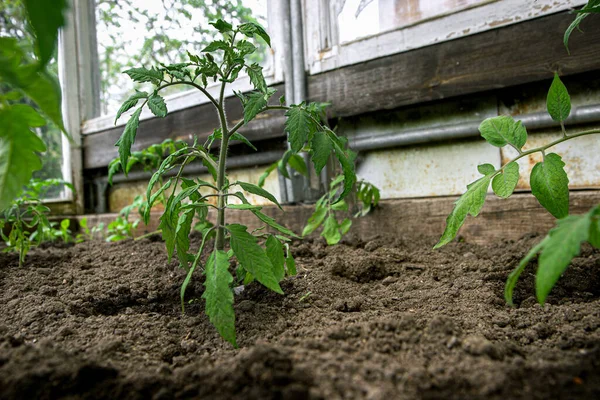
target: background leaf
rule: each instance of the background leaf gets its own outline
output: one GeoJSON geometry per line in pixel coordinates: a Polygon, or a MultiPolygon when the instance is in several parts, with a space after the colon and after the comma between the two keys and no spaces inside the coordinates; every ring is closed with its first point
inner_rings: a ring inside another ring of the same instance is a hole
{"type": "Polygon", "coordinates": [[[515,121],[512,117],[506,116],[497,116],[485,120],[480,124],[479,129],[482,137],[492,145],[498,147],[503,147],[508,144],[509,144],[520,150],[526,142],[527,138],[527,131],[520,121],[515,121]]]}
{"type": "Polygon", "coordinates": [[[547,96],[547,110],[552,119],[556,121],[562,122],[566,120],[570,114],[571,108],[571,102],[569,94],[565,86],[560,79],[556,72],[547,96]]]}
{"type": "Polygon", "coordinates": [[[24,0],[24,4],[28,15],[31,26],[36,34],[36,45],[40,60],[41,67],[45,67],[50,60],[54,55],[58,37],[58,31],[65,23],[65,19],[63,14],[67,8],[67,0],[53,0],[51,4],[48,4],[48,0],[24,0]]]}

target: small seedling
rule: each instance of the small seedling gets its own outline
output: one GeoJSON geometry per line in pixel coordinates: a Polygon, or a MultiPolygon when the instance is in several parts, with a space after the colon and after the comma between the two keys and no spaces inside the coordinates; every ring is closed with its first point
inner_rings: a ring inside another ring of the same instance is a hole
{"type": "Polygon", "coordinates": [[[299,236],[260,211],[261,207],[250,204],[241,190],[264,198],[279,206],[275,197],[263,188],[250,183],[229,180],[226,173],[227,156],[230,140],[236,140],[255,148],[238,130],[264,112],[271,110],[284,110],[287,118],[285,128],[291,148],[286,154],[287,160],[304,151],[309,153],[317,171],[321,171],[333,151],[340,163],[344,175],[341,194],[332,201],[332,205],[339,202],[350,193],[356,181],[354,166],[344,148],[345,142],[322,122],[322,105],[301,103],[287,107],[282,98],[277,105],[269,102],[275,91],[267,85],[260,65],[246,61],[257,50],[252,40],[263,40],[270,46],[270,36],[258,23],[246,23],[236,27],[222,20],[211,23],[222,35],[222,39],[214,41],[203,50],[202,55],[188,54],[190,62],[149,68],[140,67],[125,71],[135,82],[152,84],[153,89],[147,92],[138,91],[125,102],[117,114],[117,119],[124,113],[142,103],[132,114],[118,143],[121,166],[128,166],[142,110],[146,105],[156,117],[166,117],[168,110],[160,91],[173,85],[185,85],[199,90],[213,105],[221,122],[203,146],[196,141],[169,154],[162,162],[149,182],[143,219],[148,223],[151,208],[160,196],[166,196],[165,210],[160,218],[160,226],[169,258],[176,254],[180,264],[187,274],[181,288],[181,303],[183,309],[185,291],[196,270],[202,270],[206,278],[204,295],[206,314],[223,338],[236,346],[233,282],[234,278],[230,271],[230,260],[235,258],[239,266],[236,275],[243,276],[245,280],[255,280],[276,293],[283,294],[279,282],[286,276],[294,273],[289,248],[286,257],[284,251],[287,238],[299,236]],[[247,73],[255,90],[246,94],[236,93],[243,107],[244,118],[231,126],[226,116],[225,103],[226,86],[237,80],[242,69],[247,73]],[[252,213],[264,224],[280,235],[275,235],[262,229],[249,232],[245,225],[226,223],[227,210],[242,210],[252,213]],[[189,235],[195,218],[201,224],[209,221],[209,208],[216,211],[215,225],[206,224],[202,234],[202,242],[196,254],[190,253],[189,235]],[[184,177],[186,166],[199,159],[210,171],[213,182],[184,177]],[[214,248],[206,262],[202,263],[201,258],[206,242],[214,236],[214,248]],[[213,97],[207,89],[209,81],[221,83],[218,97],[213,97]],[[218,157],[208,151],[216,140],[220,143],[218,157]],[[172,170],[177,171],[176,176],[165,175],[172,170]],[[157,190],[152,191],[159,182],[163,182],[157,190]]]}
{"type": "Polygon", "coordinates": [[[57,179],[39,180],[33,179],[18,198],[14,200],[8,208],[3,211],[0,221],[0,234],[6,245],[5,252],[14,251],[19,253],[19,263],[21,267],[30,248],[47,241],[51,241],[63,235],[62,231],[54,228],[57,223],[51,223],[48,219],[50,209],[41,202],[44,196],[52,187],[63,186],[73,189],[72,185],[57,179]],[[10,231],[5,235],[5,229],[10,231]]]}

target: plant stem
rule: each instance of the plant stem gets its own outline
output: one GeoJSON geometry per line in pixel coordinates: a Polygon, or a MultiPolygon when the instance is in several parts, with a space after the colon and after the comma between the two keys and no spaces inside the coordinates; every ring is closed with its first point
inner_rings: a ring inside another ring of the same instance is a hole
{"type": "Polygon", "coordinates": [[[574,134],[562,137],[556,140],[545,145],[522,152],[519,153],[519,155],[507,163],[494,173],[492,177],[503,171],[506,166],[524,157],[534,153],[541,152],[545,157],[545,152],[546,150],[563,142],[576,138],[589,135],[596,134],[600,134],[600,129],[594,129],[592,130],[584,131],[574,134]]]}
{"type": "Polygon", "coordinates": [[[162,232],[163,231],[159,229],[159,230],[154,231],[134,238],[134,241],[136,241],[144,239],[152,236],[157,234],[161,234],[162,232]]]}
{"type": "Polygon", "coordinates": [[[222,135],[219,157],[219,163],[217,177],[217,187],[219,191],[217,218],[217,228],[215,246],[216,250],[224,250],[225,234],[225,209],[226,197],[224,192],[225,190],[226,161],[228,148],[229,136],[224,104],[224,93],[226,84],[224,76],[219,100],[218,111],[221,125],[222,135]]]}

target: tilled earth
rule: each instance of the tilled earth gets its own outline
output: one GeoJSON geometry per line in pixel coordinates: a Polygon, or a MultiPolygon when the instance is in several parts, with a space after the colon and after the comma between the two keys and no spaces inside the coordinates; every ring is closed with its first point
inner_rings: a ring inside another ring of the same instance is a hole
{"type": "Polygon", "coordinates": [[[318,241],[294,244],[299,274],[282,282],[285,296],[272,293],[253,283],[235,298],[239,350],[222,341],[203,313],[202,283],[199,275],[188,289],[186,313],[182,315],[178,294],[185,274],[174,261],[167,261],[163,243],[155,239],[114,243],[91,242],[69,247],[51,246],[33,250],[21,269],[15,254],[0,254],[0,399],[367,399],[583,399],[600,398],[600,253],[586,246],[554,290],[545,307],[538,306],[533,296],[535,262],[524,272],[515,292],[516,308],[507,307],[503,299],[504,282],[509,272],[540,237],[526,236],[519,241],[483,246],[457,242],[433,252],[434,238],[403,238],[363,242],[352,239],[332,248],[318,241]]]}

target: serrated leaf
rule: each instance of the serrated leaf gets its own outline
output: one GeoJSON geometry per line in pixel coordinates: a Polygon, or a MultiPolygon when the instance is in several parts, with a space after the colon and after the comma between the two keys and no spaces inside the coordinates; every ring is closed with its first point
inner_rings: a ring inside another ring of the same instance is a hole
{"type": "Polygon", "coordinates": [[[514,191],[518,183],[519,177],[519,165],[515,162],[511,162],[505,166],[501,173],[495,176],[492,181],[492,188],[496,195],[502,198],[508,198],[514,191]]]}
{"type": "Polygon", "coordinates": [[[269,47],[271,47],[270,37],[262,26],[257,23],[251,22],[250,23],[246,23],[239,26],[239,30],[244,34],[249,37],[254,37],[255,34],[262,38],[266,42],[269,47]]]}
{"type": "Polygon", "coordinates": [[[569,116],[571,109],[571,102],[569,94],[565,86],[560,79],[556,72],[547,96],[547,111],[554,121],[564,122],[569,116]]]}
{"type": "Polygon", "coordinates": [[[255,45],[250,42],[245,40],[241,40],[236,44],[236,48],[240,51],[240,54],[242,57],[247,55],[252,54],[257,50],[255,45]]]}
{"type": "Polygon", "coordinates": [[[282,233],[295,238],[299,238],[294,232],[276,222],[276,220],[271,217],[270,217],[259,211],[252,210],[251,213],[252,212],[262,221],[266,223],[266,224],[282,233]]]}
{"type": "Polygon", "coordinates": [[[538,200],[542,206],[548,210],[551,214],[557,218],[563,218],[568,215],[569,207],[569,190],[568,186],[569,180],[564,169],[565,164],[562,160],[560,156],[554,153],[546,154],[544,161],[536,164],[531,171],[530,182],[532,193],[538,200]]]}
{"type": "MultiPolygon", "coordinates": [[[[128,159],[131,153],[131,148],[135,140],[136,135],[139,124],[139,119],[142,109],[140,106],[132,115],[126,125],[123,133],[117,143],[119,153],[122,166],[126,166],[128,162],[128,159]]],[[[126,171],[123,172],[127,175],[126,171]]]]}
{"type": "Polygon", "coordinates": [[[218,21],[210,22],[209,24],[215,27],[220,33],[225,33],[230,32],[234,29],[233,28],[231,24],[221,19],[216,20],[218,21]]]}
{"type": "Polygon", "coordinates": [[[129,97],[121,106],[117,113],[115,120],[115,124],[122,114],[126,112],[137,105],[137,104],[140,99],[144,99],[148,97],[148,93],[141,91],[136,90],[136,93],[129,97]]]}
{"type": "Polygon", "coordinates": [[[162,118],[166,117],[168,112],[166,104],[163,97],[155,93],[153,93],[149,98],[147,104],[152,113],[156,116],[162,118]]]}
{"type": "Polygon", "coordinates": [[[67,0],[54,0],[49,7],[47,0],[24,0],[23,2],[27,12],[29,22],[35,33],[37,53],[39,54],[41,67],[45,67],[54,55],[57,42],[59,29],[65,25],[65,19],[63,14],[67,8],[67,0]]]}
{"type": "Polygon", "coordinates": [[[549,233],[549,238],[543,248],[539,257],[538,268],[536,276],[536,292],[538,301],[543,304],[551,290],[569,265],[574,257],[579,255],[581,243],[588,240],[591,221],[590,213],[578,216],[569,216],[557,221],[557,227],[553,228],[549,233]]]}
{"type": "Polygon", "coordinates": [[[441,247],[453,240],[466,219],[467,215],[477,216],[481,210],[484,204],[491,179],[489,174],[468,185],[468,189],[455,203],[454,209],[446,219],[446,227],[444,232],[438,243],[435,245],[434,249],[441,247]]]}
{"type": "Polygon", "coordinates": [[[187,50],[188,57],[190,60],[192,62],[196,64],[200,64],[200,57],[197,55],[193,54],[188,51],[187,50]]]}
{"type": "Polygon", "coordinates": [[[266,93],[267,89],[267,85],[265,79],[263,75],[263,68],[256,63],[246,67],[246,71],[255,89],[262,93],[266,93]]]}
{"type": "Polygon", "coordinates": [[[169,263],[175,250],[175,246],[177,238],[176,233],[180,203],[174,202],[174,197],[169,197],[164,211],[159,220],[160,222],[158,228],[162,233],[162,237],[165,242],[165,245],[167,252],[169,263]]]}
{"type": "Polygon", "coordinates": [[[195,213],[194,209],[183,211],[178,219],[175,234],[176,238],[175,242],[176,252],[181,266],[187,271],[189,270],[188,252],[190,245],[189,234],[190,236],[191,227],[195,213]]]}
{"type": "Polygon", "coordinates": [[[248,146],[254,150],[257,151],[257,149],[248,139],[238,132],[235,132],[230,138],[231,140],[235,140],[240,141],[248,146]]]}
{"type": "Polygon", "coordinates": [[[520,150],[526,142],[527,138],[527,131],[520,121],[515,121],[512,117],[506,116],[497,116],[485,120],[480,124],[479,129],[482,137],[488,141],[492,145],[498,147],[503,147],[508,144],[509,144],[520,150]]]}
{"type": "MultiPolygon", "coordinates": [[[[343,188],[342,192],[338,198],[334,203],[341,200],[347,196],[352,190],[356,181],[356,176],[354,168],[354,164],[346,153],[340,145],[336,140],[331,140],[333,144],[334,151],[337,158],[341,165],[344,178],[343,188]]],[[[332,133],[330,133],[330,139],[332,139],[332,133]]]]}
{"type": "Polygon", "coordinates": [[[252,92],[247,95],[247,100],[244,106],[244,123],[246,124],[255,118],[257,114],[261,112],[267,105],[267,100],[264,94],[259,92],[252,92]]]}
{"type": "Polygon", "coordinates": [[[270,260],[273,267],[273,272],[276,279],[280,281],[284,278],[285,274],[285,259],[282,244],[273,235],[269,235],[267,239],[265,244],[267,256],[268,256],[270,260]]]}
{"type": "Polygon", "coordinates": [[[273,273],[273,267],[270,260],[263,249],[257,243],[257,239],[247,232],[247,227],[239,224],[231,224],[226,226],[230,234],[230,245],[239,263],[259,281],[262,285],[277,293],[284,294],[280,287],[278,281],[273,273]]]}
{"type": "Polygon", "coordinates": [[[300,151],[309,138],[309,137],[316,129],[316,125],[309,112],[308,112],[303,108],[299,106],[292,106],[286,113],[287,119],[285,123],[285,132],[288,133],[288,140],[290,144],[292,152],[296,153],[300,151]]]}
{"type": "Polygon", "coordinates": [[[478,165],[477,169],[479,170],[477,171],[483,175],[487,175],[495,172],[496,170],[494,166],[492,164],[486,163],[487,164],[478,165]]]}
{"type": "Polygon", "coordinates": [[[42,163],[38,154],[45,151],[46,147],[41,139],[31,131],[26,120],[21,119],[18,112],[14,114],[13,106],[9,106],[0,110],[0,211],[6,209],[30,180],[34,171],[42,168],[42,163]]]}
{"type": "Polygon", "coordinates": [[[314,134],[311,141],[311,148],[310,152],[312,161],[314,165],[317,175],[321,173],[322,170],[326,165],[333,150],[333,145],[331,141],[326,133],[317,131],[314,134]]]}
{"type": "Polygon", "coordinates": [[[256,185],[250,183],[242,182],[238,182],[239,186],[244,190],[249,193],[260,196],[267,199],[272,202],[278,206],[278,208],[282,209],[281,206],[275,197],[270,193],[264,189],[256,185]]]}
{"type": "Polygon", "coordinates": [[[342,236],[340,231],[340,227],[334,215],[331,214],[325,219],[324,228],[321,234],[326,240],[328,245],[335,245],[340,241],[342,236]]]}
{"type": "Polygon", "coordinates": [[[204,52],[213,52],[218,50],[222,50],[226,51],[230,49],[229,44],[226,42],[221,40],[217,40],[212,42],[206,47],[201,51],[204,52]]]}
{"type": "Polygon", "coordinates": [[[217,250],[212,253],[207,262],[205,271],[206,279],[204,284],[205,290],[202,296],[206,300],[205,311],[208,316],[210,321],[215,327],[221,336],[235,347],[237,348],[235,326],[235,314],[233,306],[234,298],[231,286],[233,282],[233,277],[229,271],[229,260],[227,254],[221,250],[217,250]]]}
{"type": "Polygon", "coordinates": [[[150,69],[142,68],[134,68],[124,71],[133,81],[141,83],[150,82],[155,85],[159,85],[163,78],[163,72],[153,67],[150,69]]]}
{"type": "Polygon", "coordinates": [[[316,230],[322,223],[327,215],[327,208],[318,208],[311,216],[307,222],[307,225],[303,228],[302,236],[304,237],[310,234],[316,230]]]}

